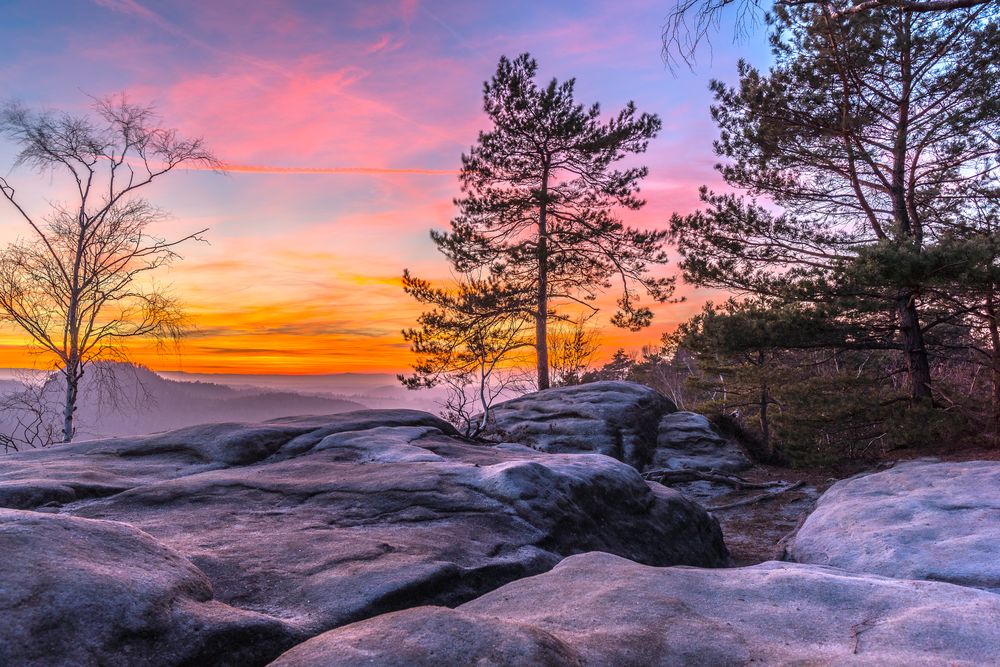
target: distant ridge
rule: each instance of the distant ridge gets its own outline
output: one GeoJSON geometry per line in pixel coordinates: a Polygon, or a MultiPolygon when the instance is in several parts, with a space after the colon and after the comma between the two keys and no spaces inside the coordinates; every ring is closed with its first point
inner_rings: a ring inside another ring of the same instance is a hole
{"type": "MultiPolygon", "coordinates": [[[[91,369],[83,378],[77,412],[78,434],[77,439],[142,434],[174,429],[197,424],[228,422],[259,422],[280,417],[304,415],[324,415],[363,409],[370,406],[356,401],[271,387],[235,387],[219,382],[205,382],[188,375],[184,381],[165,377],[144,367],[117,363],[107,363],[91,369]],[[112,399],[99,387],[99,377],[112,378],[119,389],[112,399]]],[[[57,414],[62,392],[61,381],[54,375],[48,396],[57,414]]],[[[0,372],[0,394],[16,390],[18,374],[12,373],[8,380],[0,372]]],[[[6,432],[10,427],[11,415],[0,415],[0,427],[6,432]]]]}

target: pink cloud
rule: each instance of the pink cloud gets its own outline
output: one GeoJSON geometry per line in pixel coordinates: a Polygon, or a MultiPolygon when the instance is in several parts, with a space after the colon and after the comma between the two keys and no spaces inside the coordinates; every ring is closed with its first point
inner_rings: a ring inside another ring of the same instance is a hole
{"type": "MultiPolygon", "coordinates": [[[[377,175],[421,175],[440,176],[445,175],[454,176],[460,173],[456,170],[450,170],[411,168],[353,167],[306,167],[300,166],[294,167],[267,165],[252,165],[232,163],[222,163],[221,168],[224,172],[239,173],[306,175],[321,174],[325,175],[348,174],[377,175]]],[[[213,167],[198,165],[190,165],[187,169],[211,171],[213,167]]]]}

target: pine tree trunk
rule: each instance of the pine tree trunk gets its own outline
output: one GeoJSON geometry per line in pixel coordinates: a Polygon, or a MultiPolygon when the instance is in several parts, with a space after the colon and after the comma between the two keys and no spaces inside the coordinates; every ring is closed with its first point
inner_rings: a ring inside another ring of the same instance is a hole
{"type": "Polygon", "coordinates": [[[992,422],[994,446],[1000,446],[1000,324],[998,324],[997,313],[993,286],[991,285],[987,294],[987,320],[990,336],[991,345],[990,354],[990,362],[992,397],[992,422]]]}
{"type": "Polygon", "coordinates": [[[539,390],[547,389],[550,385],[547,340],[548,286],[547,207],[547,187],[548,173],[546,169],[542,182],[538,224],[538,276],[536,308],[536,344],[537,378],[539,390]]]}
{"type": "MultiPolygon", "coordinates": [[[[913,77],[912,69],[909,13],[901,13],[900,18],[900,51],[901,87],[895,138],[893,150],[893,161],[890,192],[897,242],[902,245],[910,244],[919,253],[923,239],[922,227],[919,220],[910,215],[910,209],[907,205],[906,175],[907,171],[907,149],[909,145],[910,101],[913,77]]],[[[930,368],[916,305],[916,289],[901,289],[896,296],[896,309],[906,357],[912,400],[931,400],[931,385],[930,368]]]]}
{"type": "MultiPolygon", "coordinates": [[[[760,389],[759,414],[759,421],[762,437],[762,441],[766,454],[770,457],[772,453],[770,438],[768,407],[769,403],[769,390],[766,382],[762,382],[760,389]]],[[[759,354],[759,370],[763,373],[765,360],[763,350],[759,354]]]]}
{"type": "Polygon", "coordinates": [[[906,289],[897,295],[897,312],[907,363],[907,367],[911,390],[911,399],[931,399],[931,380],[929,362],[919,321],[919,316],[915,301],[915,293],[906,289]]]}

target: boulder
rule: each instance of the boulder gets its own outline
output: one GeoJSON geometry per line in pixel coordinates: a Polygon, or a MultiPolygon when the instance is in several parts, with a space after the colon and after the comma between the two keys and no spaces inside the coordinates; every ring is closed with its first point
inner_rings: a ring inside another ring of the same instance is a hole
{"type": "Polygon", "coordinates": [[[517,581],[454,609],[426,606],[380,616],[323,634],[293,648],[272,663],[272,667],[334,667],[340,665],[408,666],[466,664],[489,665],[682,665],[721,666],[749,664],[786,665],[978,665],[994,663],[1000,651],[1000,595],[944,583],[903,581],[848,573],[820,566],[771,562],[747,568],[710,570],[682,567],[654,568],[607,554],[594,553],[570,557],[548,573],[517,581]]]}
{"type": "Polygon", "coordinates": [[[0,578],[0,665],[105,665],[112,666],[202,664],[225,665],[261,664],[302,638],[279,619],[231,607],[215,600],[209,580],[186,559],[139,530],[125,524],[17,510],[0,510],[0,549],[5,563],[0,578]]]}
{"type": "Polygon", "coordinates": [[[604,381],[573,386],[554,388],[529,394],[499,404],[493,408],[493,421],[485,436],[494,440],[521,443],[542,451],[564,453],[591,452],[603,454],[627,463],[639,470],[644,469],[653,459],[657,444],[659,422],[663,415],[677,410],[672,402],[651,388],[629,382],[604,381]]]}
{"type": "MultiPolygon", "coordinates": [[[[404,411],[370,411],[323,418],[293,419],[257,425],[217,425],[142,438],[98,441],[9,456],[0,479],[0,502],[44,510],[28,514],[76,522],[74,517],[127,523],[149,534],[151,542],[190,561],[193,575],[210,583],[217,601],[264,618],[301,638],[377,614],[422,604],[457,605],[513,580],[547,571],[567,555],[593,550],[606,551],[648,564],[725,565],[727,556],[717,522],[699,506],[673,490],[645,481],[633,467],[597,454],[546,454],[517,444],[484,446],[461,440],[447,424],[427,414],[404,411]],[[91,492],[96,479],[102,484],[100,493],[91,492]]],[[[0,590],[20,575],[15,568],[0,572],[0,590]]],[[[141,559],[132,564],[122,552],[123,567],[146,568],[141,559]]],[[[100,610],[105,600],[94,591],[89,603],[100,610]]],[[[95,636],[109,656],[118,646],[95,636]]],[[[161,664],[178,664],[166,655],[161,664]]],[[[164,617],[164,633],[173,621],[164,617]]]]}
{"type": "Polygon", "coordinates": [[[738,444],[719,435],[705,416],[694,412],[680,411],[664,415],[659,422],[656,450],[650,468],[675,470],[686,469],[711,470],[737,472],[750,468],[751,462],[743,450],[738,444]]]}
{"type": "MultiPolygon", "coordinates": [[[[1000,461],[947,462],[916,461],[897,465],[889,470],[838,481],[820,498],[814,511],[807,519],[787,547],[787,558],[798,562],[830,565],[854,572],[870,573],[899,578],[943,581],[1000,592],[1000,461]]],[[[1000,615],[993,620],[1000,626],[1000,615]]]]}

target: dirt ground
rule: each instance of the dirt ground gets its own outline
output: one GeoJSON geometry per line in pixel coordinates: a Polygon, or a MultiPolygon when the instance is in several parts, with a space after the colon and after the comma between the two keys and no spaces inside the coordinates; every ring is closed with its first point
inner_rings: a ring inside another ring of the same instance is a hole
{"type": "Polygon", "coordinates": [[[737,475],[742,479],[756,483],[784,483],[774,488],[738,490],[724,485],[703,481],[673,484],[672,487],[695,499],[711,511],[719,520],[731,558],[732,566],[743,566],[779,558],[781,540],[797,528],[798,524],[812,509],[816,500],[838,477],[832,477],[828,474],[758,465],[737,475]],[[729,504],[752,500],[759,497],[766,499],[735,507],[722,507],[729,504]],[[785,492],[774,493],[798,482],[800,487],[785,492]]]}
{"type": "Polygon", "coordinates": [[[671,485],[679,490],[694,497],[713,512],[720,522],[733,566],[744,566],[781,558],[784,550],[783,540],[791,535],[811,512],[817,499],[836,481],[855,475],[887,468],[898,462],[924,458],[933,458],[946,461],[979,460],[1000,460],[1000,449],[982,447],[955,449],[944,443],[939,447],[891,451],[883,460],[875,462],[860,462],[822,469],[799,469],[762,465],[756,465],[738,476],[752,482],[784,482],[787,486],[802,482],[799,488],[770,496],[766,500],[728,509],[713,509],[731,503],[768,494],[773,490],[738,490],[705,482],[697,482],[671,485]]]}

